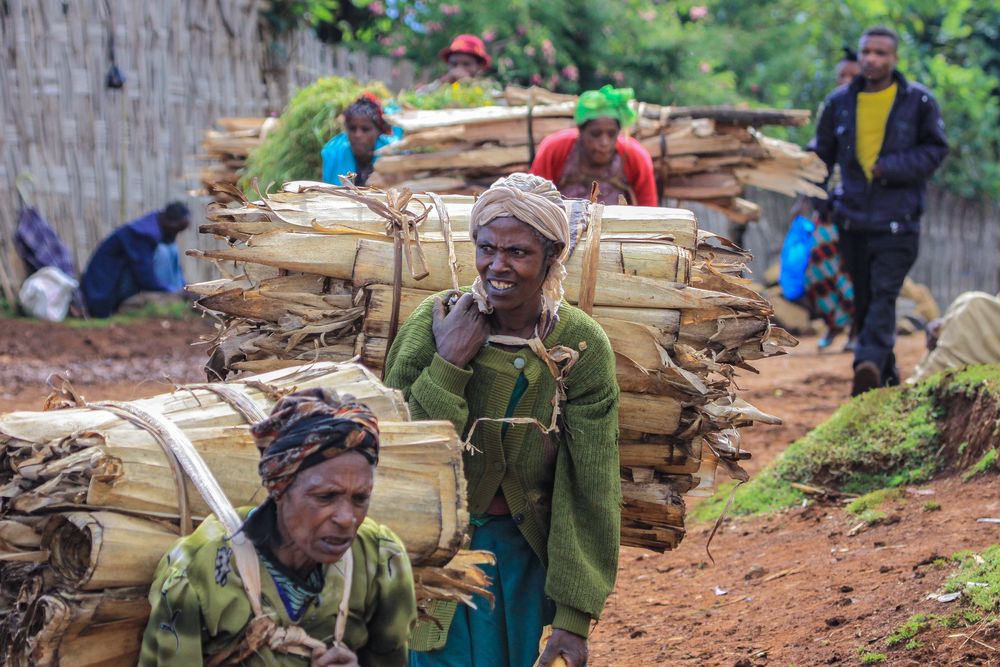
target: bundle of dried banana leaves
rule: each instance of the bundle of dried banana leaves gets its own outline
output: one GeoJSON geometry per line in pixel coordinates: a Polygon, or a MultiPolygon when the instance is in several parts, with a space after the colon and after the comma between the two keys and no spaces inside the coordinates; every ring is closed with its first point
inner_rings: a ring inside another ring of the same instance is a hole
{"type": "MultiPolygon", "coordinates": [[[[749,185],[794,196],[800,194],[825,198],[825,191],[817,185],[826,179],[826,166],[814,155],[791,143],[767,137],[758,130],[765,125],[801,125],[809,121],[808,110],[736,109],[729,107],[665,107],[640,102],[634,136],[651,153],[663,191],[661,196],[680,201],[697,201],[720,210],[736,222],[747,222],[760,216],[758,206],[740,197],[749,185]]],[[[517,171],[527,171],[540,142],[550,134],[574,126],[575,97],[510,87],[505,93],[509,106],[437,110],[415,110],[387,116],[390,123],[405,130],[403,141],[382,148],[370,185],[405,187],[415,192],[478,194],[500,176],[517,171]]]]}
{"type": "Polygon", "coordinates": [[[216,121],[217,129],[206,130],[202,142],[202,152],[198,157],[202,164],[200,175],[202,190],[199,195],[213,194],[216,201],[231,201],[231,197],[222,192],[217,192],[215,186],[220,183],[235,186],[238,182],[247,163],[247,158],[252,151],[262,143],[267,134],[277,123],[277,119],[272,117],[223,117],[216,121]]]}
{"type": "Polygon", "coordinates": [[[164,418],[179,428],[200,455],[234,507],[260,504],[264,497],[257,471],[259,455],[248,430],[281,396],[296,389],[320,386],[353,396],[369,405],[381,419],[382,453],[369,515],[393,529],[404,541],[414,565],[418,599],[468,600],[487,583],[479,567],[489,556],[475,552],[457,553],[467,532],[466,490],[461,460],[461,444],[450,422],[409,421],[409,411],[399,392],[385,388],[368,369],[356,364],[319,363],[250,377],[228,384],[194,385],[128,404],[96,403],[73,407],[80,401],[68,388],[57,402],[70,407],[43,412],[14,412],[0,417],[0,655],[11,665],[75,665],[134,664],[148,609],[146,595],[158,562],[180,535],[211,512],[190,479],[178,471],[155,433],[122,416],[126,408],[164,418]]]}
{"type": "MultiPolygon", "coordinates": [[[[609,336],[617,357],[617,374],[621,390],[621,457],[625,500],[622,535],[625,544],[659,550],[674,548],[684,536],[684,493],[709,493],[717,464],[742,477],[737,461],[749,455],[740,448],[739,427],[776,420],[753,409],[735,395],[734,371],[796,343],[785,332],[771,325],[769,304],[740,277],[749,255],[721,237],[699,231],[692,212],[676,209],[596,205],[580,200],[564,201],[579,242],[567,265],[566,298],[590,310],[609,336]]],[[[422,195],[343,188],[298,182],[257,202],[244,201],[242,207],[214,207],[201,231],[230,240],[230,247],[196,254],[216,262],[227,278],[191,286],[201,297],[199,305],[220,318],[212,367],[216,373],[259,371],[300,364],[313,359],[345,359],[357,355],[368,368],[381,369],[396,321],[400,322],[433,292],[471,283],[475,275],[473,249],[467,234],[472,197],[422,195]],[[395,235],[404,251],[396,261],[395,235]],[[398,275],[399,299],[392,297],[398,275]]]]}

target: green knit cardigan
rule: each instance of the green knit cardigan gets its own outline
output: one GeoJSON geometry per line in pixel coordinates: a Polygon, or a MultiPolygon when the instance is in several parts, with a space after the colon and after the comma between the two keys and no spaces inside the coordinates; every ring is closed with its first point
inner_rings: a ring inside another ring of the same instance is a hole
{"type": "MultiPolygon", "coordinates": [[[[532,425],[510,424],[504,436],[499,422],[480,422],[470,440],[475,450],[464,454],[470,513],[482,513],[501,488],[514,521],[546,569],[545,594],[555,602],[556,610],[553,626],[587,637],[591,619],[598,619],[616,579],[620,540],[621,488],[619,474],[618,429],[619,390],[615,374],[615,358],[606,334],[592,318],[563,302],[556,327],[543,342],[548,349],[560,344],[579,351],[580,357],[566,379],[566,396],[561,431],[546,438],[532,425]]],[[[401,327],[387,358],[385,383],[404,392],[414,419],[450,420],[464,437],[477,417],[503,418],[521,371],[529,383],[512,416],[533,417],[546,426],[550,423],[555,382],[545,363],[526,347],[515,353],[486,345],[467,368],[457,368],[438,355],[432,330],[433,296],[419,306],[401,327]]]]}

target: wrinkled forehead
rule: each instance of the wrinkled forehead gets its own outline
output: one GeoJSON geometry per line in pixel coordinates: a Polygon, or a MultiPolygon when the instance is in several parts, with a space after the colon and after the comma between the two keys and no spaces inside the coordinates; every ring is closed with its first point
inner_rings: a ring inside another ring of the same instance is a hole
{"type": "Polygon", "coordinates": [[[530,224],[512,215],[501,215],[482,222],[477,222],[472,229],[473,237],[476,238],[481,235],[487,235],[492,238],[498,236],[513,237],[522,236],[536,238],[540,232],[530,224]]]}

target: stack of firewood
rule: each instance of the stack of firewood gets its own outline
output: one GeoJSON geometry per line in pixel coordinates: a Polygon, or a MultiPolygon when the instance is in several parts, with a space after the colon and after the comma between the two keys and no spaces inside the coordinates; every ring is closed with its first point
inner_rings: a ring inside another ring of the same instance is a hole
{"type": "MultiPolygon", "coordinates": [[[[759,421],[775,422],[736,397],[732,373],[751,361],[775,354],[795,341],[769,323],[770,305],[739,277],[749,256],[722,238],[699,231],[692,213],[678,209],[594,205],[578,199],[564,202],[580,241],[567,266],[566,299],[589,309],[607,333],[617,354],[617,374],[621,390],[621,458],[624,488],[622,543],[659,550],[674,548],[684,536],[684,494],[710,491],[716,465],[742,476],[737,462],[748,455],[741,450],[737,428],[759,421]]],[[[399,272],[398,322],[433,292],[470,284],[475,277],[474,248],[467,237],[473,198],[460,196],[399,198],[399,192],[380,193],[296,183],[258,203],[245,202],[241,208],[213,208],[202,231],[230,240],[230,247],[196,254],[215,261],[227,278],[191,287],[201,295],[200,306],[220,317],[212,367],[218,372],[258,372],[320,360],[335,360],[358,356],[368,368],[382,368],[393,327],[395,272],[399,272]],[[386,236],[386,215],[396,220],[420,219],[400,253],[403,268],[397,269],[393,237],[386,236]],[[368,200],[365,204],[343,197],[343,193],[368,200]]]]}
{"type": "MultiPolygon", "coordinates": [[[[815,154],[804,151],[794,144],[765,136],[757,128],[766,125],[802,125],[808,121],[809,112],[797,110],[754,110],[725,107],[669,107],[640,103],[634,135],[652,155],[664,199],[695,201],[714,207],[739,223],[759,218],[759,207],[741,198],[746,187],[753,186],[794,196],[800,194],[825,198],[825,193],[819,185],[826,177],[826,167],[815,154]]],[[[404,112],[387,117],[390,123],[404,129],[404,140],[381,149],[371,185],[405,187],[415,192],[478,194],[499,176],[528,169],[540,142],[549,134],[574,126],[575,97],[534,90],[507,89],[508,106],[404,112]]]]}
{"type": "Polygon", "coordinates": [[[202,142],[202,154],[198,157],[203,163],[200,172],[200,180],[204,190],[198,194],[212,194],[216,201],[224,202],[233,200],[227,193],[218,191],[214,186],[220,183],[235,187],[239,180],[246,165],[247,157],[264,139],[269,131],[278,121],[274,118],[240,117],[224,117],[217,120],[218,129],[210,129],[205,132],[202,142]]]}
{"type": "Polygon", "coordinates": [[[393,529],[404,540],[414,566],[418,599],[468,600],[487,582],[476,565],[489,556],[474,552],[458,553],[468,525],[460,442],[450,422],[409,422],[409,411],[399,392],[386,388],[359,364],[318,364],[246,378],[240,382],[181,387],[170,393],[126,404],[87,404],[67,387],[59,399],[67,409],[0,415],[0,654],[5,665],[134,665],[149,610],[147,596],[156,566],[180,535],[211,512],[189,478],[176,469],[163,432],[142,426],[162,420],[173,424],[191,442],[233,506],[258,505],[265,497],[257,471],[259,456],[248,427],[267,413],[279,397],[295,389],[322,386],[365,402],[380,418],[382,452],[369,515],[393,529]]]}

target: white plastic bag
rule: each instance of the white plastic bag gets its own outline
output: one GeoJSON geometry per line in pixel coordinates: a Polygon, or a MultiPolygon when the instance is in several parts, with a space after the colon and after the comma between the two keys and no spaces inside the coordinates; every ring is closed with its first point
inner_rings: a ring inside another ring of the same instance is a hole
{"type": "Polygon", "coordinates": [[[59,269],[53,266],[47,266],[34,273],[25,280],[19,292],[19,302],[27,314],[35,318],[55,322],[62,321],[66,316],[75,291],[79,286],[78,282],[59,269]]]}

